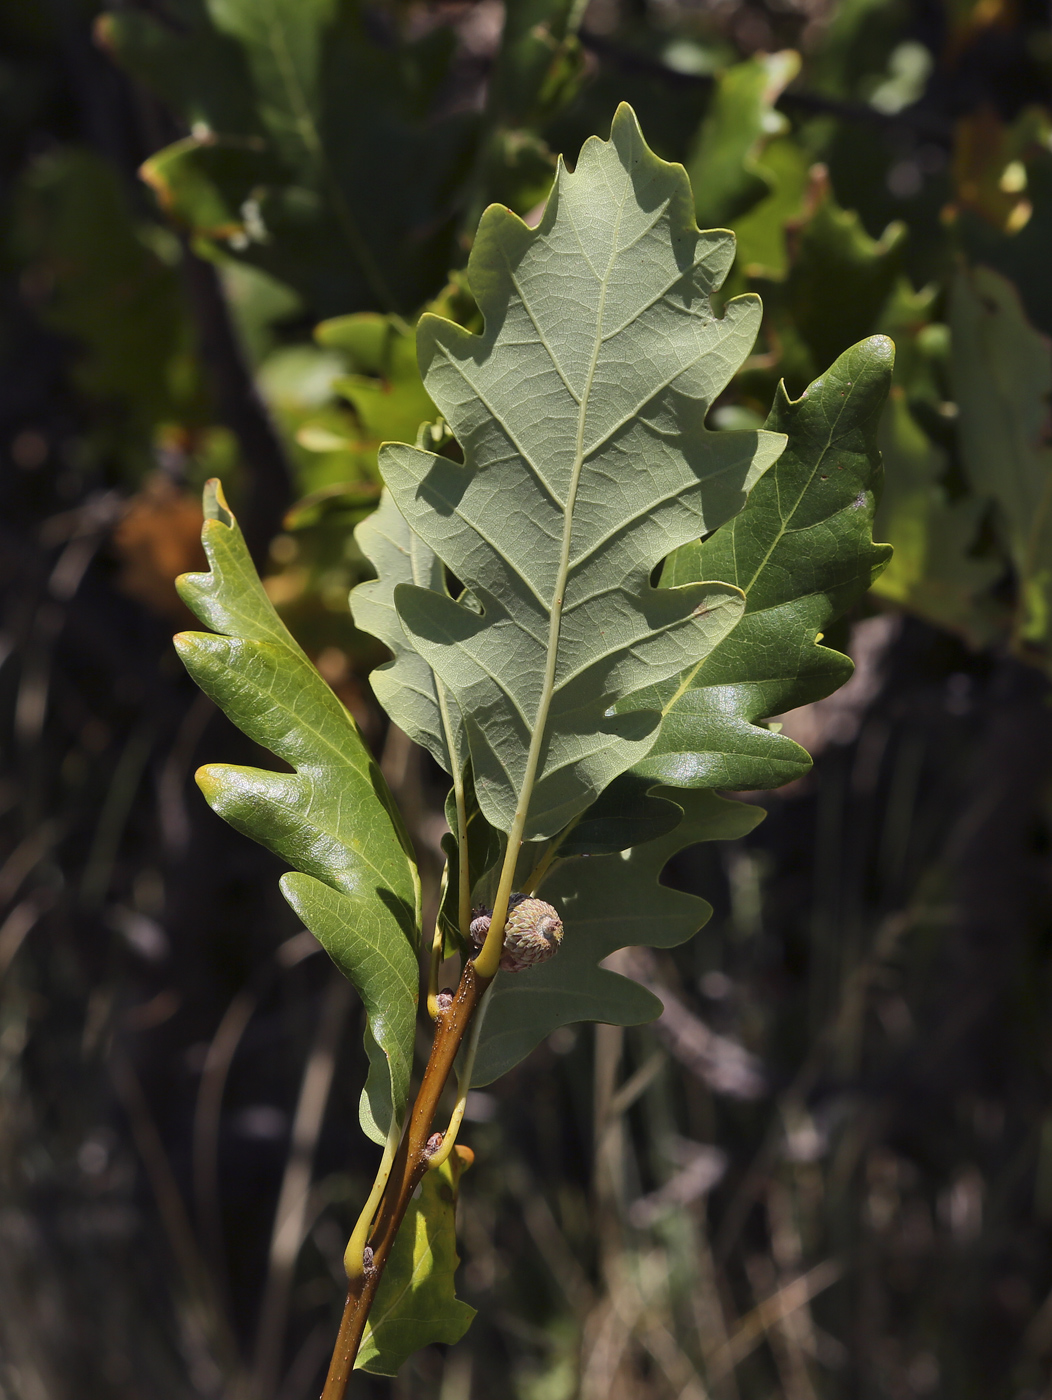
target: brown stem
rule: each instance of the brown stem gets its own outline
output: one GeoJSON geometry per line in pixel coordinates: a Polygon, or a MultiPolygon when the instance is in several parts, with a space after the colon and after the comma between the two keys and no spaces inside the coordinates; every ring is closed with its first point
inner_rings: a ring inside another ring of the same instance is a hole
{"type": "Polygon", "coordinates": [[[366,1251],[367,1265],[363,1273],[351,1281],[341,1324],[321,1400],[344,1400],[347,1388],[366,1323],[385,1266],[399,1228],[413,1194],[442,1140],[432,1141],[431,1127],[440,1097],[450,1075],[458,1051],[490,980],[477,976],[473,962],[466,963],[460,983],[448,1006],[442,1005],[447,997],[439,995],[438,1015],[430,1057],[400,1145],[366,1251]]]}

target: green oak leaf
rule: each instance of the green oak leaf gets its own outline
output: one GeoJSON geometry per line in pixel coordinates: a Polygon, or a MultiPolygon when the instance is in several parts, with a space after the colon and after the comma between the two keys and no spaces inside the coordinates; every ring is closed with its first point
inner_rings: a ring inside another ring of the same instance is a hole
{"type": "Polygon", "coordinates": [[[873,585],[874,594],[929,621],[960,633],[974,646],[993,643],[1001,632],[999,612],[989,593],[1003,568],[997,559],[972,557],[987,503],[972,496],[950,501],[943,482],[948,470],[947,454],[918,425],[900,388],[894,388],[882,420],[878,439],[885,468],[885,489],[876,520],[877,532],[891,543],[894,553],[887,570],[873,585]]]}
{"type": "Polygon", "coordinates": [[[450,753],[450,738],[457,749],[462,726],[456,700],[440,692],[440,685],[429,665],[408,642],[395,609],[395,588],[407,582],[446,596],[444,572],[439,558],[406,523],[388,490],[383,491],[378,509],[355,529],[355,542],[377,571],[377,579],[360,584],[353,590],[352,603],[355,625],[379,639],[391,650],[393,659],[370,672],[370,685],[387,714],[410,738],[428,750],[445,771],[452,774],[456,760],[450,753]]]}
{"type": "Polygon", "coordinates": [[[758,161],[765,145],[788,125],[772,105],[800,68],[800,57],[792,49],[776,53],[756,55],[727,69],[718,76],[711,102],[685,164],[694,191],[696,219],[700,227],[726,226],[770,194],[774,184],[758,161]]]}
{"type": "Polygon", "coordinates": [[[456,41],[447,26],[389,46],[372,42],[366,8],[356,0],[161,0],[156,14],[122,8],[102,17],[98,33],[115,60],[165,100],[190,129],[190,136],[152,155],[143,172],[171,216],[196,236],[209,240],[298,290],[315,318],[367,308],[412,311],[439,287],[454,256],[459,207],[454,192],[469,169],[477,140],[478,116],[466,111],[435,119],[432,100],[447,77],[456,41]]]}
{"type": "Polygon", "coordinates": [[[24,263],[25,280],[40,288],[34,309],[48,327],[75,342],[69,368],[77,388],[97,405],[90,416],[93,453],[103,459],[116,459],[133,480],[157,467],[152,440],[159,426],[178,423],[199,427],[209,422],[211,412],[194,355],[194,338],[176,268],[171,265],[170,235],[138,222],[114,165],[86,147],[51,148],[27,165],[12,193],[11,251],[24,263]]]}
{"type": "Polygon", "coordinates": [[[998,531],[1015,571],[1018,595],[1014,640],[1019,650],[1047,655],[1052,639],[1052,446],[1048,430],[1049,403],[1052,392],[1052,343],[1028,322],[1017,289],[997,271],[978,267],[960,271],[952,288],[950,318],[952,336],[951,369],[958,410],[958,438],[965,471],[974,494],[995,504],[998,531]]]}
{"type": "Polygon", "coordinates": [[[581,1020],[626,1025],[645,1023],[661,1014],[661,1004],[653,994],[633,981],[597,965],[612,952],[631,944],[670,948],[690,938],[711,917],[712,907],[703,899],[660,885],[662,869],[673,856],[697,842],[742,838],[766,815],[762,808],[728,800],[711,792],[659,788],[654,796],[683,812],[674,830],[628,851],[589,858],[578,857],[555,864],[537,892],[558,909],[565,927],[560,953],[549,961],[521,972],[501,974],[495,985],[481,1033],[472,1083],[486,1085],[511,1069],[557,1027],[581,1020]]]}
{"type": "Polygon", "coordinates": [[[295,868],[280,880],[285,898],[359,992],[366,1011],[371,1068],[361,1106],[362,1127],[376,1141],[385,1141],[392,1110],[400,1118],[407,1101],[414,1043],[418,982],[419,882],[409,840],[386,786],[350,715],[315,670],[274,611],[253,566],[240,531],[216,481],[205,488],[203,542],[211,571],[184,575],[176,582],[183,601],[217,634],[181,633],[175,647],[194,680],[249,737],[293,767],[292,774],[213,763],[199,770],[196,778],[210,806],[234,827],[276,852],[295,868]]]}
{"type": "MultiPolygon", "coordinates": [[[[492,878],[484,890],[479,887],[487,875],[494,874],[505,849],[503,837],[490,826],[478,807],[469,765],[465,765],[465,803],[467,819],[467,845],[469,856],[469,879],[473,905],[492,903],[492,878]]],[[[442,879],[439,919],[448,956],[454,951],[463,949],[464,942],[459,925],[459,845],[453,834],[457,829],[455,792],[451,789],[446,799],[445,812],[449,832],[443,835],[441,844],[447,860],[442,879]]]]}
{"type": "Polygon", "coordinates": [[[938,626],[955,630],[974,646],[990,645],[1007,631],[1007,610],[992,589],[1005,568],[1002,559],[988,553],[978,558],[976,552],[989,503],[973,494],[953,498],[948,486],[956,420],[948,414],[950,328],[931,318],[938,303],[938,289],[933,286],[916,293],[904,278],[885,310],[880,328],[896,341],[894,381],[877,436],[884,463],[884,489],[875,520],[876,533],[893,546],[893,558],[872,589],[877,596],[938,626]]]}
{"type": "Polygon", "coordinates": [[[333,389],[350,403],[360,424],[363,438],[378,448],[382,441],[415,440],[419,425],[437,418],[437,410],[424,389],[417,363],[416,345],[412,331],[396,318],[379,316],[372,312],[326,320],[315,328],[315,338],[321,346],[345,352],[355,369],[335,381],[333,389]]]}
{"type": "Polygon", "coordinates": [[[377,1375],[394,1376],[407,1358],[420,1348],[436,1343],[453,1344],[464,1335],[475,1315],[475,1310],[455,1296],[454,1277],[460,1261],[456,1252],[455,1219],[459,1177],[468,1161],[458,1148],[442,1166],[426,1172],[416,1197],[410,1204],[395,1241],[369,1316],[354,1367],[377,1375]]]}
{"type": "Polygon", "coordinates": [[[612,713],[618,699],[647,683],[674,675],[718,643],[742,613],[741,593],[724,582],[655,590],[649,576],[664,555],[733,516],[781,448],[782,438],[762,431],[710,433],[703,424],[710,405],[753,344],[761,309],[755,297],[736,298],[717,319],[709,301],[733,260],[733,237],[725,232],[698,233],[685,171],[658,159],[646,146],[631,108],[619,107],[608,143],[590,137],[572,176],[561,167],[540,227],[534,231],[499,205],[483,216],[469,265],[469,282],[486,322],[481,336],[429,315],[419,325],[418,348],[426,386],[464,451],[463,464],[400,444],[383,448],[380,470],[405,520],[477,600],[478,611],[437,592],[401,584],[394,594],[403,629],[461,707],[481,811],[495,827],[531,838],[554,834],[648,751],[660,720],[655,712],[612,713]]]}
{"type": "Polygon", "coordinates": [[[810,767],[810,756],[791,740],[758,722],[831,693],[847,679],[853,666],[847,657],[819,643],[821,632],[869,587],[888,559],[890,548],[872,543],[872,525],[881,472],[876,432],[890,383],[894,349],[887,337],[875,336],[848,351],[795,402],[780,387],[766,427],[787,434],[787,448],[772,470],[756,484],[743,511],[704,542],[681,547],[666,563],[661,580],[673,586],[692,579],[718,577],[741,587],[747,601],[743,618],[720,644],[677,676],[625,702],[659,708],[663,717],[659,740],[633,771],[654,781],[685,787],[768,788],[798,777],[810,767]]]}
{"type": "MultiPolygon", "coordinates": [[[[777,374],[786,378],[794,390],[805,385],[851,346],[880,328],[879,319],[901,276],[907,228],[901,223],[890,224],[878,241],[868,235],[856,211],[842,209],[835,200],[827,176],[814,173],[806,213],[791,230],[788,271],[782,279],[758,275],[748,280],[764,296],[765,326],[777,354],[777,374]]],[[[771,378],[753,371],[749,378],[764,380],[764,393],[771,378]]]]}
{"type": "Polygon", "coordinates": [[[655,839],[674,829],[681,819],[681,809],[674,803],[660,797],[651,791],[653,784],[651,780],[630,771],[616,778],[578,820],[559,836],[558,852],[561,857],[606,855],[633,847],[655,839]]]}

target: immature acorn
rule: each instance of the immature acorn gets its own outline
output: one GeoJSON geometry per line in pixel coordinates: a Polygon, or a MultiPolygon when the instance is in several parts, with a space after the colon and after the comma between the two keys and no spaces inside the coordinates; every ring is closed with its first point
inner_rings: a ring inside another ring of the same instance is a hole
{"type": "MultiPolygon", "coordinates": [[[[500,966],[502,970],[516,972],[547,960],[558,951],[563,935],[563,924],[556,910],[545,901],[520,893],[513,893],[509,900],[503,951],[500,966]]],[[[474,910],[469,930],[472,943],[480,950],[490,927],[492,909],[481,907],[474,910]]]]}

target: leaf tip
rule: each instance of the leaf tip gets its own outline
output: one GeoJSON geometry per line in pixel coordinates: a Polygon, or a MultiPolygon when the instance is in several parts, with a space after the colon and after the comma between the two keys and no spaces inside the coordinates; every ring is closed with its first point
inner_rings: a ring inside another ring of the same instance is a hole
{"type": "Polygon", "coordinates": [[[235,526],[235,518],[227,502],[220,478],[211,478],[206,482],[203,492],[203,509],[206,522],[215,520],[231,529],[235,526]]]}
{"type": "Polygon", "coordinates": [[[193,779],[200,789],[205,800],[209,806],[213,806],[213,798],[219,795],[220,778],[219,778],[221,763],[204,763],[193,775],[193,779]]]}

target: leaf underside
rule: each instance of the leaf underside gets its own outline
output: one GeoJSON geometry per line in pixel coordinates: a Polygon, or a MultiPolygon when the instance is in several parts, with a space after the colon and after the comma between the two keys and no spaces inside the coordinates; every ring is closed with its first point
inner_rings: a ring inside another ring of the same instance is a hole
{"type": "Polygon", "coordinates": [[[616,715],[614,703],[641,686],[678,674],[717,644],[742,614],[741,593],[724,582],[655,590],[649,575],[669,550],[710,531],[734,514],[780,450],[781,438],[765,432],[709,433],[703,425],[708,408],[753,344],[760,312],[755,297],[738,298],[716,319],[709,300],[734,258],[731,234],[697,232],[683,168],[663,163],[647,149],[630,108],[617,111],[610,142],[587,141],[574,175],[561,168],[540,227],[532,231],[502,207],[486,210],[472,253],[468,277],[486,322],[481,337],[431,315],[421,321],[417,346],[427,388],[464,449],[463,465],[409,446],[389,445],[381,452],[381,472],[406,522],[466,587],[480,611],[435,590],[402,584],[393,593],[405,634],[460,706],[482,812],[497,829],[510,830],[520,792],[530,785],[531,739],[537,766],[525,836],[554,835],[616,777],[644,756],[654,739],[659,715],[639,709],[616,715]]]}
{"type": "Polygon", "coordinates": [[[728,800],[710,792],[658,788],[657,796],[682,810],[682,818],[671,832],[623,853],[571,859],[555,866],[539,892],[560,910],[565,932],[559,955],[547,962],[519,973],[503,975],[497,980],[482,1030],[473,1077],[474,1085],[488,1084],[516,1065],[557,1027],[582,1020],[629,1025],[649,1022],[661,1013],[661,1004],[653,994],[629,979],[599,966],[600,961],[619,948],[635,945],[671,947],[688,940],[711,917],[712,908],[704,899],[659,885],[660,874],[671,857],[697,842],[740,838],[753,829],[765,814],[762,808],[728,800]]]}
{"type": "MultiPolygon", "coordinates": [[[[447,596],[441,560],[408,525],[387,491],[383,491],[378,509],[355,529],[355,542],[377,570],[377,579],[359,585],[352,593],[355,625],[381,640],[392,651],[392,659],[369,674],[371,687],[387,714],[411,739],[427,749],[446,772],[453,773],[455,758],[450,755],[435,677],[430,666],[409,643],[399,621],[394,602],[395,587],[405,582],[447,596]]],[[[454,701],[447,697],[447,712],[460,733],[459,712],[454,701]]]]}
{"type": "Polygon", "coordinates": [[[295,768],[292,774],[215,763],[199,770],[196,778],[210,806],[233,826],[274,851],[295,868],[280,881],[286,899],[359,992],[366,1010],[371,1069],[361,1104],[362,1126],[375,1141],[384,1141],[392,1111],[400,1118],[407,1100],[414,1042],[418,981],[419,884],[409,841],[377,768],[350,716],[286,630],[261,585],[238,527],[214,483],[205,494],[206,519],[202,536],[211,572],[183,575],[177,584],[183,601],[219,635],[184,633],[175,639],[178,652],[194,680],[248,736],[295,768]]]}
{"type": "Polygon", "coordinates": [[[698,840],[734,839],[752,830],[763,810],[724,800],[705,788],[771,788],[807,772],[811,761],[804,749],[760,723],[764,718],[829,694],[851,674],[851,660],[819,643],[819,632],[864,592],[891,552],[872,542],[872,519],[881,476],[875,434],[890,379],[893,347],[885,337],[875,337],[852,348],[795,403],[781,391],[767,425],[788,435],[784,454],[752,490],[744,509],[703,544],[687,546],[669,559],[665,572],[693,577],[723,577],[743,589],[747,608],[734,630],[691,669],[627,703],[646,703],[664,711],[661,732],[649,755],[608,789],[571,829],[559,847],[565,857],[647,842],[621,854],[558,863],[540,889],[563,915],[566,932],[559,955],[536,969],[500,979],[483,1033],[475,1079],[485,1083],[512,1068],[557,1026],[579,1019],[626,1024],[652,1019],[661,1009],[651,994],[596,964],[614,949],[633,944],[671,946],[689,937],[708,918],[708,905],[657,884],[664,862],[698,840]]]}

